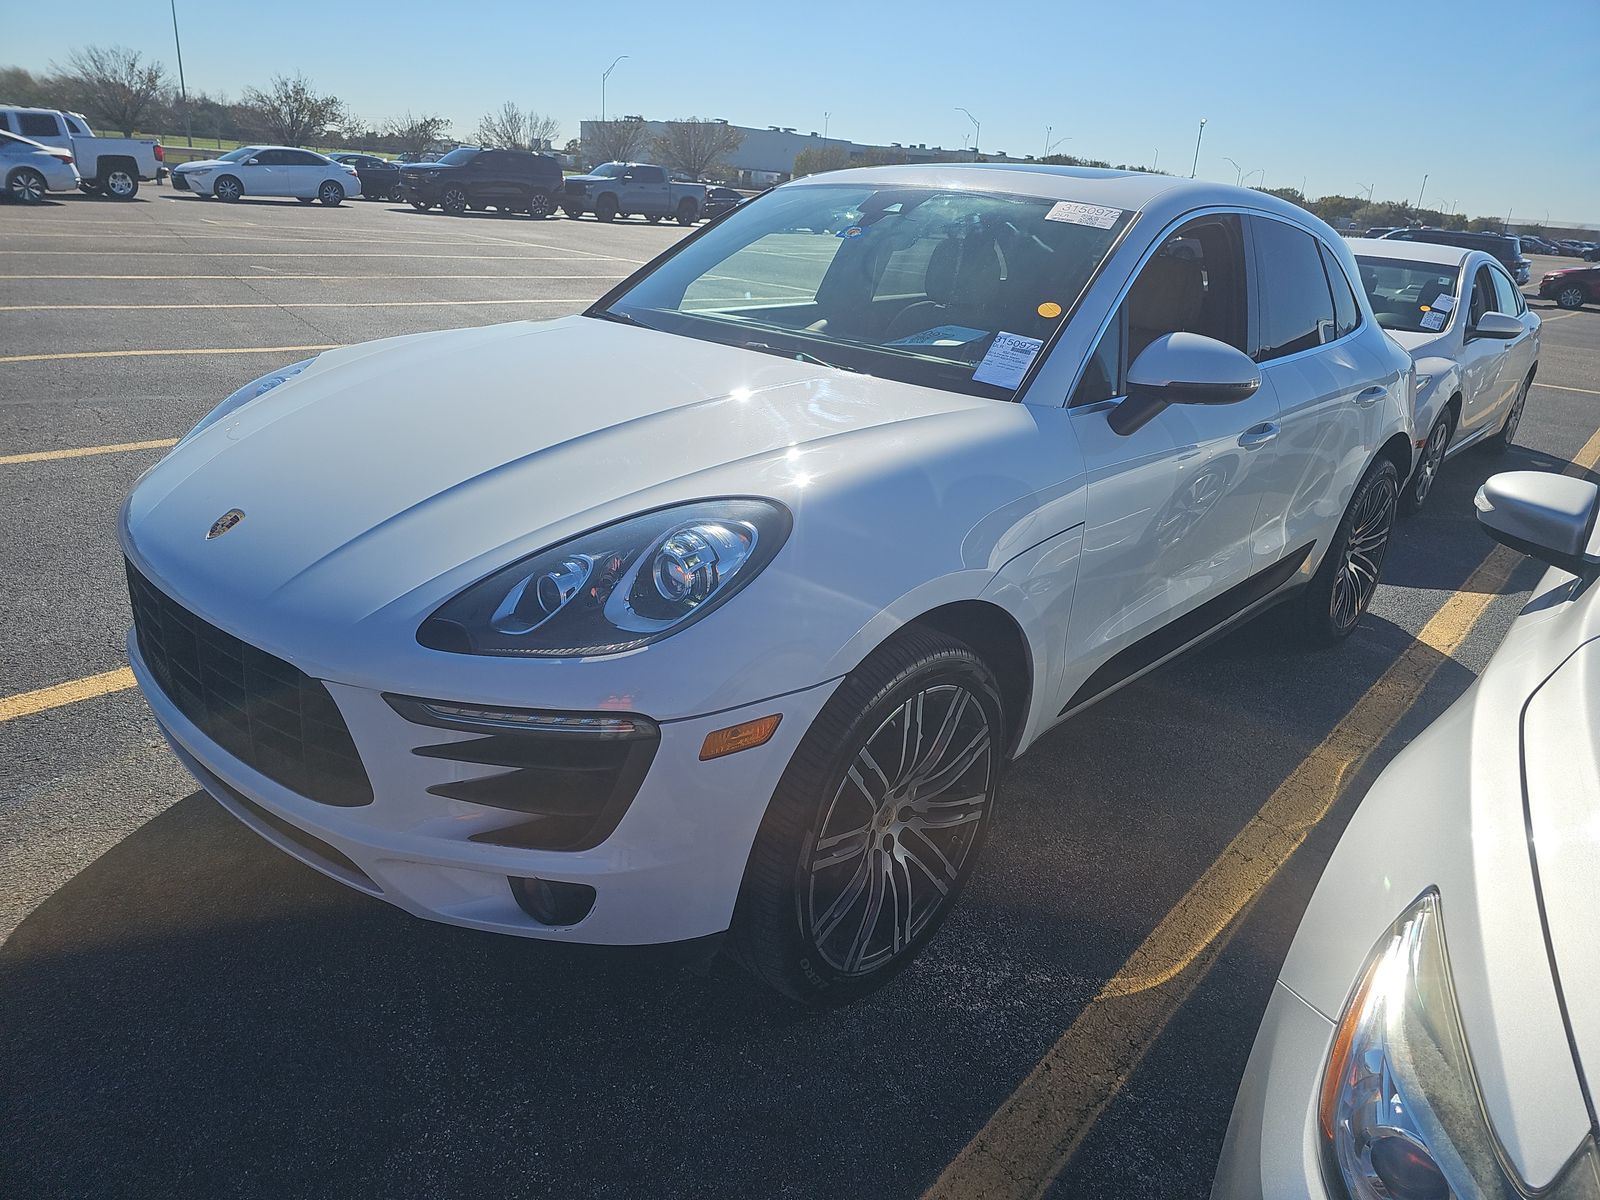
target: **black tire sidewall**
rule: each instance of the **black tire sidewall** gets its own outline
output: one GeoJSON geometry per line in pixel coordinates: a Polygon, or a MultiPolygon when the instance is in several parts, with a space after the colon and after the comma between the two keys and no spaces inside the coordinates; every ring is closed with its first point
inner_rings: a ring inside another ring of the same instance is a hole
{"type": "MultiPolygon", "coordinates": [[[[1359,627],[1367,610],[1365,606],[1348,627],[1340,628],[1333,625],[1330,609],[1333,583],[1339,571],[1358,507],[1366,492],[1385,476],[1392,480],[1400,493],[1399,474],[1393,463],[1381,456],[1368,469],[1354,491],[1316,573],[1305,589],[1299,602],[1302,631],[1312,645],[1331,645],[1343,640],[1359,627]]],[[[1377,566],[1378,578],[1381,583],[1383,565],[1393,539],[1393,517],[1377,566]]],[[[1397,511],[1401,496],[1396,494],[1397,511]]]]}
{"type": "MultiPolygon", "coordinates": [[[[1417,498],[1415,489],[1420,481],[1423,459],[1419,457],[1412,476],[1402,489],[1399,499],[1400,511],[1401,515],[1412,515],[1419,511],[1426,503],[1426,497],[1417,498]]],[[[1438,471],[1442,469],[1444,462],[1444,454],[1448,452],[1450,438],[1454,423],[1451,412],[1447,408],[1429,429],[1428,439],[1431,444],[1434,431],[1441,421],[1446,423],[1445,445],[1428,494],[1432,495],[1432,489],[1438,487],[1438,471]]]]}
{"type": "Polygon", "coordinates": [[[735,954],[757,977],[795,1000],[822,1006],[849,1003],[878,989],[905,968],[935,935],[956,904],[979,859],[992,822],[1006,745],[1003,705],[993,675],[973,651],[953,638],[915,629],[897,636],[869,656],[840,686],[811,725],[782,776],[757,837],[736,910],[733,935],[735,954]],[[902,952],[867,975],[845,975],[822,959],[803,926],[802,913],[810,852],[828,808],[864,741],[914,692],[945,682],[959,683],[984,705],[994,740],[989,804],[943,907],[902,952]]]}
{"type": "Polygon", "coordinates": [[[464,216],[469,206],[465,191],[459,188],[447,189],[441,196],[440,205],[442,211],[449,215],[456,216],[464,216]],[[452,197],[459,197],[459,200],[453,200],[452,197]]]}

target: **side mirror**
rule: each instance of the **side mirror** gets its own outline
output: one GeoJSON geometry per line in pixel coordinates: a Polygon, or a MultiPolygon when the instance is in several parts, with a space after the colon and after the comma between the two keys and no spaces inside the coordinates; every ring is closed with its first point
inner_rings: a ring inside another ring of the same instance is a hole
{"type": "Polygon", "coordinates": [[[1521,336],[1525,331],[1522,322],[1515,317],[1498,312],[1487,312],[1482,315],[1470,330],[1471,336],[1507,340],[1521,336]]]}
{"type": "Polygon", "coordinates": [[[260,159],[253,157],[245,161],[245,165],[260,165],[260,159]]]}
{"type": "Polygon", "coordinates": [[[1600,510],[1600,487],[1586,481],[1547,472],[1519,471],[1497,474],[1486,481],[1478,491],[1474,502],[1480,524],[1493,540],[1575,574],[1589,574],[1600,564],[1600,537],[1596,536],[1596,517],[1600,510]]]}
{"type": "Polygon", "coordinates": [[[1226,405],[1247,399],[1260,388],[1261,378],[1257,364],[1241,351],[1218,340],[1190,332],[1177,332],[1156,337],[1139,355],[1127,372],[1128,397],[1107,415],[1111,429],[1122,437],[1133,434],[1171,404],[1226,405]]]}

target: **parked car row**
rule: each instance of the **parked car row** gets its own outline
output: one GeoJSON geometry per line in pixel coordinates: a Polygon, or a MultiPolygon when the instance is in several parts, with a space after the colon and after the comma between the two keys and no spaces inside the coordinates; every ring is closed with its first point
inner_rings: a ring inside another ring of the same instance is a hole
{"type": "MultiPolygon", "coordinates": [[[[121,200],[132,199],[137,193],[141,181],[157,181],[163,172],[164,149],[155,139],[107,138],[95,135],[81,114],[47,109],[0,105],[0,131],[55,149],[68,151],[78,177],[71,187],[121,200]]],[[[72,190],[52,187],[48,190],[72,190]]]]}

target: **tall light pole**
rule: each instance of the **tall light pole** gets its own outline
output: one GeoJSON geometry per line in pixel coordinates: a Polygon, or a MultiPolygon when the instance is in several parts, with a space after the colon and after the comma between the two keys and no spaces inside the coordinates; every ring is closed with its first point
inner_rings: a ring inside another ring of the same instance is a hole
{"type": "Polygon", "coordinates": [[[188,146],[193,147],[191,114],[187,98],[183,64],[175,4],[175,0],[170,0],[171,11],[178,68],[180,76],[180,90],[184,111],[185,119],[186,141],[188,146]]]}
{"type": "Polygon", "coordinates": [[[625,54],[617,57],[609,67],[602,74],[602,106],[601,121],[606,122],[606,83],[611,73],[619,63],[630,56],[625,54]]]}
{"type": "Polygon", "coordinates": [[[829,123],[831,119],[831,111],[824,113],[824,127],[823,136],[825,140],[828,138],[828,133],[829,123]]]}
{"type": "Polygon", "coordinates": [[[1235,166],[1236,170],[1236,186],[1242,185],[1243,169],[1237,161],[1228,156],[1224,156],[1225,160],[1235,166]]]}
{"type": "Polygon", "coordinates": [[[1422,200],[1425,193],[1426,186],[1429,178],[1429,174],[1425,173],[1419,193],[1418,199],[1415,205],[1419,211],[1422,206],[1422,200]]]}
{"type": "Polygon", "coordinates": [[[1158,171],[1160,151],[1158,147],[1155,151],[1154,159],[1151,170],[1154,172],[1158,171]]]}
{"type": "Polygon", "coordinates": [[[1045,157],[1049,157],[1056,147],[1066,141],[1073,140],[1069,135],[1046,143],[1045,157]]]}
{"type": "Polygon", "coordinates": [[[1053,131],[1053,126],[1047,125],[1046,129],[1045,146],[1044,154],[1040,158],[1048,157],[1051,149],[1051,135],[1053,131]]]}
{"type": "Polygon", "coordinates": [[[1372,194],[1376,185],[1363,185],[1358,183],[1358,188],[1364,188],[1366,202],[1370,205],[1372,201],[1372,194]]]}
{"type": "Polygon", "coordinates": [[[1259,175],[1259,181],[1257,186],[1264,189],[1265,185],[1265,168],[1261,168],[1249,173],[1252,175],[1259,175]]]}
{"type": "Polygon", "coordinates": [[[1203,132],[1208,119],[1202,117],[1199,121],[1193,164],[1191,170],[1191,179],[1195,178],[1203,132]]]}
{"type": "Polygon", "coordinates": [[[979,161],[980,151],[979,146],[981,139],[981,125],[977,118],[964,108],[957,106],[957,110],[963,112],[974,125],[974,162],[979,161]]]}

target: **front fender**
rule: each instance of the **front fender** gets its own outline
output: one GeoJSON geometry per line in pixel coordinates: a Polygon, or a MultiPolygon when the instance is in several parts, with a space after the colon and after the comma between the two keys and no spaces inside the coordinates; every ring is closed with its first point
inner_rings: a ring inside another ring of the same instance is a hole
{"type": "Polygon", "coordinates": [[[1427,438],[1429,432],[1451,397],[1463,391],[1459,364],[1444,357],[1429,356],[1418,359],[1414,365],[1418,377],[1426,375],[1431,377],[1427,386],[1418,388],[1414,399],[1411,419],[1414,445],[1418,445],[1427,438]]]}

